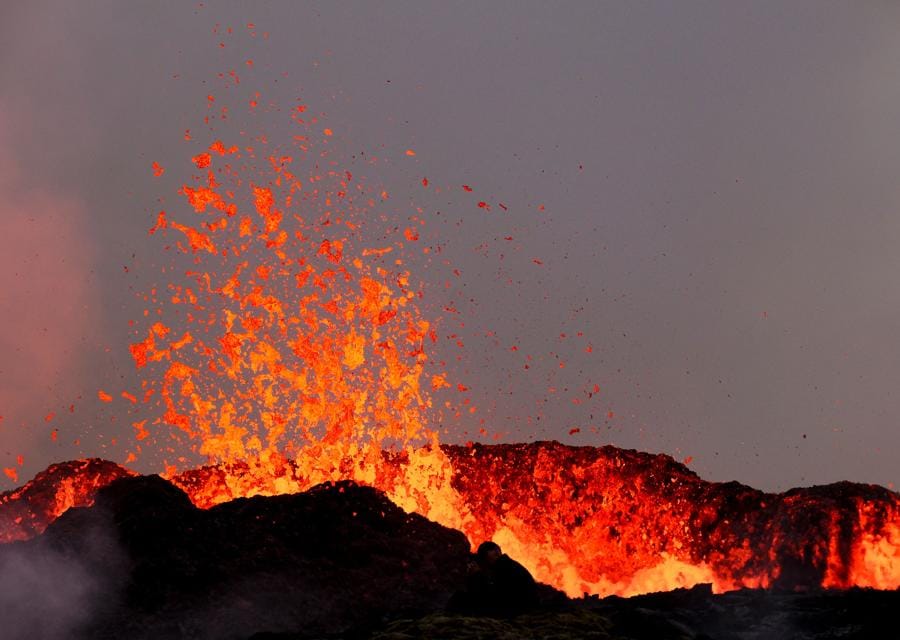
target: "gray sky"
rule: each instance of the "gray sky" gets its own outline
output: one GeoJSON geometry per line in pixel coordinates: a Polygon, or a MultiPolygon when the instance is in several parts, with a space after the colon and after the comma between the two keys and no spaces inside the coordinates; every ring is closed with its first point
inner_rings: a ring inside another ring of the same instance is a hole
{"type": "MultiPolygon", "coordinates": [[[[0,17],[0,466],[17,466],[23,480],[51,462],[87,454],[121,459],[133,431],[121,408],[97,402],[97,389],[121,390],[136,382],[128,350],[130,319],[140,320],[140,299],[170,259],[146,235],[157,210],[177,199],[178,173],[154,181],[150,162],[170,166],[187,158],[182,132],[200,129],[208,94],[219,88],[216,74],[238,67],[245,85],[287,105],[300,95],[311,109],[325,113],[348,150],[367,150],[390,160],[379,177],[397,194],[424,177],[442,185],[473,185],[475,194],[455,193],[423,202],[445,215],[446,256],[461,270],[464,358],[446,348],[452,376],[470,386],[481,418],[507,441],[555,438],[574,444],[607,444],[670,453],[710,480],[736,479],[767,490],[835,481],[897,482],[900,297],[900,182],[900,6],[890,2],[398,3],[80,2],[28,0],[2,3],[0,17]],[[600,395],[578,406],[570,400],[595,383],[600,395]],[[509,206],[486,215],[473,204],[479,198],[509,206]],[[230,37],[212,33],[215,23],[236,30],[230,37]],[[247,22],[270,37],[248,37],[247,22]],[[416,149],[415,161],[402,161],[405,148],[416,149]]],[[[473,420],[445,424],[451,440],[464,441],[479,427],[473,420]]]]}

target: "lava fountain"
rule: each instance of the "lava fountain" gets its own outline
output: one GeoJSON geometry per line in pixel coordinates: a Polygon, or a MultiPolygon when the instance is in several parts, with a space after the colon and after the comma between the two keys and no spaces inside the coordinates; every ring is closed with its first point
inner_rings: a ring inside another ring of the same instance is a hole
{"type": "MultiPolygon", "coordinates": [[[[399,506],[466,533],[473,545],[492,537],[543,581],[577,596],[584,592],[629,595],[709,582],[719,591],[744,587],[871,587],[893,589],[900,586],[900,496],[883,488],[847,483],[770,495],[735,483],[707,483],[670,457],[604,447],[570,447],[556,443],[450,446],[438,443],[433,392],[450,386],[447,373],[429,359],[429,349],[438,339],[435,321],[422,310],[427,288],[412,267],[432,250],[421,239],[426,220],[415,210],[399,223],[388,193],[341,166],[329,145],[334,135],[299,103],[290,112],[295,131],[287,148],[272,147],[266,138],[215,141],[191,152],[191,177],[181,186],[182,205],[175,211],[159,211],[150,234],[165,237],[185,268],[166,270],[172,280],[149,293],[145,324],[130,351],[143,380],[141,389],[122,393],[146,418],[134,422],[136,444],[126,464],[151,451],[166,451],[165,476],[202,508],[240,497],[298,492],[324,481],[346,479],[377,487],[399,506]]],[[[0,541],[32,537],[68,507],[90,504],[97,488],[131,472],[113,463],[90,460],[55,465],[26,485],[0,497],[0,541]]]]}

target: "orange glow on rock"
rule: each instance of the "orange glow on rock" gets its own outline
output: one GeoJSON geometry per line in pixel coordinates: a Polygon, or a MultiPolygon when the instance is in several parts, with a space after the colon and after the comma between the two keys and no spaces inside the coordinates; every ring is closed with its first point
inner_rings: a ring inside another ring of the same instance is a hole
{"type": "MultiPolygon", "coordinates": [[[[52,465],[23,486],[8,492],[0,493],[0,543],[25,540],[44,531],[46,526],[71,507],[88,506],[92,504],[97,490],[114,480],[134,473],[110,462],[91,459],[52,465]]],[[[17,482],[16,469],[3,469],[7,476],[17,482]]]]}

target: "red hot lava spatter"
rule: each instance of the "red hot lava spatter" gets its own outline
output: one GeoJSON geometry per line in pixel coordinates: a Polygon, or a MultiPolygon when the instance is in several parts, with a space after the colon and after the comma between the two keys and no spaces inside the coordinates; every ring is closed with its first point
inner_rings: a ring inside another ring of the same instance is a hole
{"type": "Polygon", "coordinates": [[[218,463],[310,452],[310,464],[365,460],[387,442],[401,446],[434,441],[423,415],[430,405],[429,387],[447,384],[438,372],[423,384],[427,346],[437,335],[417,307],[418,292],[401,257],[406,235],[373,247],[365,239],[389,195],[384,190],[374,193],[329,158],[327,146],[313,152],[312,125],[299,116],[306,110],[301,104],[294,111],[304,134],[296,136],[291,152],[268,149],[264,140],[242,147],[217,141],[192,158],[199,173],[180,190],[190,208],[189,215],[160,212],[152,232],[175,234],[177,247],[194,259],[183,280],[168,283],[165,312],[130,349],[138,369],[147,371],[142,391],[144,401],[160,403],[161,413],[154,423],[136,422],[137,439],[153,438],[154,430],[176,427],[175,437],[203,456],[218,463]]]}

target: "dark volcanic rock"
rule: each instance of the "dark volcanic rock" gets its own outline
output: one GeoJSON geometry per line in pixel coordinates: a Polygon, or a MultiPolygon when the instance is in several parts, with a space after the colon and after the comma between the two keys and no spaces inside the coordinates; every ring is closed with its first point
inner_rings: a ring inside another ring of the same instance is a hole
{"type": "Polygon", "coordinates": [[[580,601],[576,604],[609,618],[613,635],[639,639],[674,637],[723,640],[874,640],[900,637],[895,630],[897,612],[900,608],[900,592],[865,589],[794,591],[749,589],[713,595],[707,584],[693,588],[626,598],[589,599],[580,601]],[[660,633],[657,626],[669,625],[670,632],[660,633]]]}
{"type": "Polygon", "coordinates": [[[313,635],[380,623],[385,617],[416,616],[441,608],[461,582],[470,546],[462,534],[401,510],[376,490],[346,482],[322,485],[302,494],[236,500],[205,511],[194,508],[184,493],[156,475],[119,480],[98,492],[94,507],[70,510],[33,541],[0,547],[0,559],[11,553],[33,556],[50,552],[77,565],[98,581],[97,598],[86,604],[95,614],[82,622],[80,635],[93,638],[244,638],[261,631],[290,631],[313,635]]]}
{"type": "Polygon", "coordinates": [[[474,618],[436,613],[416,619],[396,620],[371,633],[352,636],[355,640],[411,640],[415,638],[429,638],[435,640],[579,640],[588,638],[614,640],[885,640],[900,636],[895,630],[900,592],[857,589],[798,592],[771,590],[742,590],[714,596],[707,584],[695,588],[628,598],[585,599],[569,602],[567,606],[536,612],[511,619],[474,618]]]}
{"type": "Polygon", "coordinates": [[[401,510],[377,491],[348,482],[318,486],[302,494],[234,500],[205,511],[194,507],[183,492],[157,476],[123,478],[98,491],[93,507],[71,509],[59,518],[40,537],[0,546],[0,636],[5,640],[83,638],[237,638],[410,640],[414,638],[607,638],[611,640],[842,640],[895,637],[889,632],[900,609],[900,592],[853,589],[840,591],[742,590],[714,596],[708,586],[628,598],[551,599],[542,609],[515,618],[499,619],[448,615],[442,612],[452,592],[462,584],[470,547],[462,534],[401,510]]]}

